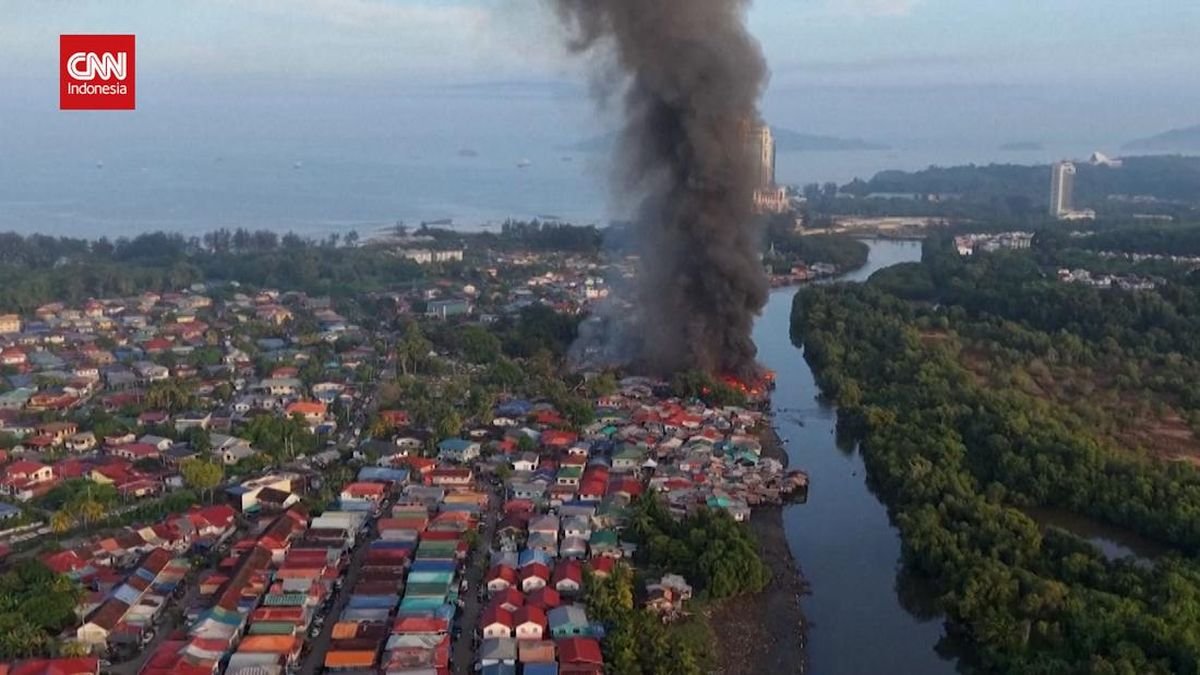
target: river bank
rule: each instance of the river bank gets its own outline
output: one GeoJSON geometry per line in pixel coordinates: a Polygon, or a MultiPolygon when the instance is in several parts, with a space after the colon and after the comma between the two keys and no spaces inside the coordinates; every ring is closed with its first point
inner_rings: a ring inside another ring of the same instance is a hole
{"type": "MultiPolygon", "coordinates": [[[[852,447],[838,447],[835,408],[819,398],[819,390],[801,349],[790,340],[791,312],[795,289],[775,289],[755,326],[754,337],[761,363],[777,374],[772,398],[773,424],[794,467],[805,470],[811,482],[806,503],[782,507],[781,514],[789,548],[803,574],[804,590],[800,601],[808,632],[804,652],[808,672],[824,675],[861,675],[865,673],[910,672],[925,675],[954,675],[955,664],[934,649],[944,635],[941,618],[934,612],[923,611],[925,597],[916,603],[896,575],[901,551],[899,534],[889,518],[886,508],[868,488],[862,456],[852,447]]],[[[921,259],[920,243],[873,239],[867,265],[831,281],[860,283],[887,266],[921,259]]]]}
{"type": "MultiPolygon", "coordinates": [[[[772,580],[767,589],[760,593],[728,600],[710,614],[709,621],[717,642],[717,671],[727,675],[766,673],[805,673],[807,668],[807,624],[801,608],[801,597],[807,588],[789,547],[784,526],[783,506],[755,507],[750,520],[750,527],[758,543],[762,559],[770,568],[772,580]]],[[[767,425],[760,433],[763,456],[788,464],[789,459],[773,426],[767,425]]]]}

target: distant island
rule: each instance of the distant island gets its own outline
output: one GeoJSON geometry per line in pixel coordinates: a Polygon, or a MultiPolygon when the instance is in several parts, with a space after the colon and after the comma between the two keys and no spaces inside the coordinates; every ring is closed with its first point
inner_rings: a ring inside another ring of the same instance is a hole
{"type": "Polygon", "coordinates": [[[781,152],[844,151],[869,150],[879,151],[892,149],[888,145],[856,138],[851,139],[802,133],[780,128],[772,128],[775,137],[777,150],[781,152]]]}
{"type": "MultiPolygon", "coordinates": [[[[781,128],[772,128],[778,152],[811,152],[830,151],[889,150],[890,146],[875,142],[859,139],[851,139],[803,133],[781,128]]],[[[605,152],[611,149],[617,143],[617,133],[608,133],[573,144],[557,147],[557,151],[586,153],[605,152]]]]}
{"type": "Polygon", "coordinates": [[[1044,146],[1041,142],[1033,141],[1017,141],[1005,143],[999,146],[999,150],[1004,151],[1039,151],[1044,150],[1044,146]]]}
{"type": "Polygon", "coordinates": [[[1124,145],[1123,149],[1128,150],[1162,152],[1200,152],[1200,124],[1193,126],[1171,130],[1160,134],[1132,141],[1124,145]]]}

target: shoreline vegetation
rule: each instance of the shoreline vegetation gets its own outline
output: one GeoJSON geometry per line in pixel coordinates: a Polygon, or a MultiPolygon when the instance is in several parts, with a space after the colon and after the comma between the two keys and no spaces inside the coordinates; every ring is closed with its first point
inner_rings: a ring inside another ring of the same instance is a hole
{"type": "Polygon", "coordinates": [[[1053,239],[1038,236],[1031,252],[1004,252],[961,258],[946,237],[927,240],[923,262],[886,270],[866,284],[804,288],[793,301],[792,334],[813,369],[822,393],[840,406],[839,431],[860,440],[870,482],[887,505],[900,532],[905,570],[932,582],[948,633],[938,649],[955,649],[967,667],[982,672],[1095,673],[1194,673],[1200,658],[1196,613],[1200,569],[1192,558],[1200,546],[1194,515],[1200,496],[1200,474],[1186,462],[1160,462],[1147,452],[1167,421],[1175,418],[1180,438],[1196,414],[1195,277],[1150,291],[1128,291],[1063,284],[1041,268],[1056,269],[1060,253],[1053,239]],[[1044,529],[1021,511],[1029,507],[1059,508],[1126,529],[1176,550],[1150,566],[1127,558],[1111,559],[1085,541],[1056,528],[1044,529]]]}
{"type": "MultiPolygon", "coordinates": [[[[717,672],[727,675],[750,675],[760,673],[803,673],[807,671],[807,645],[808,625],[801,606],[801,597],[808,592],[802,573],[788,546],[783,520],[783,506],[771,507],[754,508],[749,525],[763,561],[770,568],[771,580],[767,588],[760,592],[724,601],[709,613],[708,619],[717,643],[717,672]]],[[[787,467],[789,458],[773,425],[768,421],[759,433],[763,456],[780,461],[787,467]]]]}

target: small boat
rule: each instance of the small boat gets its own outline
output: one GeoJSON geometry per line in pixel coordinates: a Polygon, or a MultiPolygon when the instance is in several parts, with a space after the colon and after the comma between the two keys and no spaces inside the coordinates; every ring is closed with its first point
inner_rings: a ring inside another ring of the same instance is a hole
{"type": "Polygon", "coordinates": [[[517,168],[524,169],[532,166],[533,162],[528,159],[521,159],[517,164],[517,168]]]}

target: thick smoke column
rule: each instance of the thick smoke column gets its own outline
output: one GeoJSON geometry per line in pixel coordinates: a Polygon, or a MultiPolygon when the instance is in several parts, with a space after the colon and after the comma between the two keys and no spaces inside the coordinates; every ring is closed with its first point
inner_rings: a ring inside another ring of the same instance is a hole
{"type": "Polygon", "coordinates": [[[637,297],[639,351],[630,360],[663,373],[688,368],[746,374],[755,370],[756,348],[751,337],[753,321],[767,301],[769,288],[760,259],[760,236],[753,222],[752,205],[756,176],[746,137],[759,118],[757,103],[768,73],[759,45],[746,29],[745,14],[750,0],[551,0],[573,35],[573,50],[609,54],[622,76],[614,78],[609,70],[598,73],[602,99],[618,90],[623,92],[624,125],[618,150],[617,191],[637,206],[635,223],[640,262],[637,297]]]}

